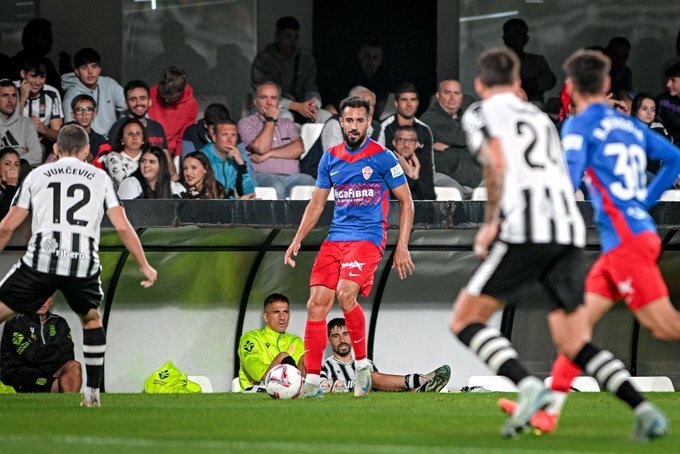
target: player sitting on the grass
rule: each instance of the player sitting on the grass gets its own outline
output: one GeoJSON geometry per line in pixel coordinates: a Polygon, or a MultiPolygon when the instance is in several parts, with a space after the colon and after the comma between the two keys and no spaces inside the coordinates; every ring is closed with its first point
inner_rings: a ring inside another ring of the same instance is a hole
{"type": "Polygon", "coordinates": [[[100,387],[103,375],[106,338],[98,308],[104,296],[100,280],[101,268],[98,252],[101,222],[105,213],[118,233],[124,245],[134,258],[145,278],[140,284],[146,288],[154,284],[158,272],[148,264],[142,246],[119,201],[111,179],[104,171],[84,162],[89,153],[88,135],[84,128],[77,125],[66,125],[60,130],[54,149],[59,161],[39,167],[25,178],[13,201],[13,206],[0,224],[0,251],[5,248],[15,230],[32,214],[32,235],[25,254],[0,282],[0,321],[8,320],[17,313],[34,314],[44,303],[46,298],[60,290],[73,311],[79,315],[83,328],[83,349],[87,380],[82,407],[100,407],[100,387]]]}
{"type": "Polygon", "coordinates": [[[65,319],[48,311],[54,302],[54,296],[50,296],[40,308],[33,314],[19,315],[5,324],[1,347],[0,366],[0,378],[4,384],[12,386],[17,392],[79,392],[82,384],[82,373],[81,364],[74,359],[74,346],[71,336],[71,330],[65,319]]]}
{"type": "MultiPolygon", "coordinates": [[[[332,349],[332,355],[324,361],[321,372],[322,388],[325,392],[348,392],[354,389],[356,373],[356,368],[353,356],[350,335],[343,318],[334,318],[328,324],[328,333],[329,343],[332,349]]],[[[440,392],[450,379],[451,370],[448,365],[443,365],[428,374],[413,373],[406,375],[399,375],[385,374],[378,371],[373,362],[369,360],[372,368],[371,377],[373,390],[392,391],[440,392]]]]}
{"type": "Polygon", "coordinates": [[[255,387],[260,384],[271,368],[282,363],[296,366],[305,375],[303,342],[300,337],[286,332],[290,319],[289,301],[286,295],[275,293],[265,298],[263,316],[265,323],[264,328],[247,332],[241,336],[238,352],[240,361],[239,382],[242,390],[260,390],[255,387]]]}

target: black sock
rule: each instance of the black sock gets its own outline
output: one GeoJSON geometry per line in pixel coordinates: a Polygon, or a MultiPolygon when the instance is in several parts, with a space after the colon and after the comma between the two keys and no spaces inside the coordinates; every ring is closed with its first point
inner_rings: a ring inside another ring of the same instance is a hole
{"type": "Polygon", "coordinates": [[[612,353],[606,350],[601,349],[591,343],[587,343],[572,361],[596,379],[602,388],[614,394],[634,409],[641,403],[646,400],[634,387],[629,380],[630,375],[621,361],[614,357],[612,353]]]}
{"type": "Polygon", "coordinates": [[[498,330],[480,323],[472,323],[459,332],[458,338],[476,354],[478,358],[485,363],[498,374],[507,377],[516,384],[529,375],[517,359],[518,355],[508,339],[503,336],[498,330]]]}
{"type": "Polygon", "coordinates": [[[99,388],[101,384],[103,376],[103,371],[104,357],[106,346],[106,335],[102,326],[101,328],[83,329],[83,344],[84,360],[86,368],[87,380],[86,387],[95,388],[99,388]]]}

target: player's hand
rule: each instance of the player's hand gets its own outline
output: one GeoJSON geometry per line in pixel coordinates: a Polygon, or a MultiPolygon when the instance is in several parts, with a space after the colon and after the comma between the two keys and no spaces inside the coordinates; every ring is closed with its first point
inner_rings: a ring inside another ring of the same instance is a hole
{"type": "Polygon", "coordinates": [[[392,269],[396,268],[400,278],[402,280],[412,274],[415,268],[410,256],[408,249],[406,248],[397,247],[395,251],[394,260],[393,259],[392,269]]]}
{"type": "Polygon", "coordinates": [[[499,232],[500,226],[498,222],[494,222],[490,223],[483,223],[475,237],[473,249],[474,253],[481,258],[484,259],[488,256],[488,251],[489,247],[497,237],[499,232]]]}
{"type": "Polygon", "coordinates": [[[287,250],[284,257],[284,265],[290,265],[293,269],[297,263],[292,259],[292,256],[297,256],[300,248],[301,244],[299,240],[294,239],[287,250]]]}
{"type": "Polygon", "coordinates": [[[150,287],[154,284],[157,279],[157,272],[154,268],[147,264],[139,269],[146,278],[145,280],[141,281],[141,285],[146,288],[150,287]]]}

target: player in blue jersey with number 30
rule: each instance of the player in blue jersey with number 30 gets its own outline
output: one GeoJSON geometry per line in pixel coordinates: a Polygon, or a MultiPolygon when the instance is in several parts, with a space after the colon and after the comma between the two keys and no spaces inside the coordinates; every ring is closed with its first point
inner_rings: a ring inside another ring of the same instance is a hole
{"type": "MultiPolygon", "coordinates": [[[[591,327],[621,298],[635,315],[639,322],[660,340],[680,340],[680,313],[672,306],[667,288],[657,264],[661,249],[661,243],[653,220],[648,212],[664,191],[670,187],[680,172],[680,150],[636,119],[621,113],[605,104],[610,84],[609,73],[611,63],[607,57],[597,51],[578,51],[566,60],[564,67],[567,77],[567,89],[573,92],[573,98],[579,114],[566,121],[562,131],[562,139],[572,183],[576,189],[584,176],[592,202],[602,250],[601,255],[588,273],[585,284],[585,301],[591,327]],[[648,184],[646,178],[646,164],[649,159],[662,161],[662,168],[648,184]]],[[[557,397],[553,404],[531,418],[531,424],[544,431],[553,431],[572,381],[582,370],[561,354],[553,365],[551,386],[557,397]]],[[[668,426],[665,418],[646,405],[634,408],[638,419],[635,436],[644,440],[665,435],[668,426]]],[[[500,405],[508,412],[514,407],[506,402],[500,405]]],[[[607,380],[614,383],[618,377],[612,376],[607,380]]]]}
{"type": "Polygon", "coordinates": [[[342,100],[340,121],[345,141],[327,150],[320,161],[315,191],[306,209],[295,237],[285,254],[284,263],[295,267],[295,262],[292,257],[297,255],[303,239],[317,223],[332,189],[334,193],[335,208],[333,220],[326,240],[322,245],[313,267],[310,279],[310,296],[307,306],[307,320],[304,339],[306,376],[302,394],[307,397],[323,397],[320,385],[320,374],[324,349],[327,343],[326,318],[337,296],[355,350],[356,374],[355,396],[362,397],[371,389],[371,369],[366,350],[366,323],[363,311],[357,300],[358,295],[368,296],[372,287],[374,274],[385,248],[390,189],[401,204],[401,210],[398,241],[395,249],[393,266],[403,280],[414,268],[407,248],[413,219],[413,204],[411,194],[402,168],[394,154],[368,137],[366,133],[371,120],[369,103],[362,98],[354,97],[342,100]]]}

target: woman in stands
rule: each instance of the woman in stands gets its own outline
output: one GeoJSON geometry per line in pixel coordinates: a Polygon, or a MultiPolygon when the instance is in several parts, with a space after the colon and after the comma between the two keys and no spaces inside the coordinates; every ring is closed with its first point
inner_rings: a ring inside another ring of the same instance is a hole
{"type": "Polygon", "coordinates": [[[182,184],[172,181],[171,178],[167,158],[163,150],[157,147],[151,147],[142,153],[138,168],[131,176],[124,179],[118,189],[118,194],[121,199],[163,199],[180,198],[186,192],[182,184]]]}
{"type": "Polygon", "coordinates": [[[0,150],[0,219],[4,218],[10,208],[12,199],[16,193],[19,186],[20,166],[20,157],[18,152],[14,148],[7,147],[0,150]]]}
{"type": "MultiPolygon", "coordinates": [[[[655,120],[656,114],[656,103],[652,95],[648,93],[640,93],[632,100],[631,115],[634,116],[643,123],[656,132],[660,134],[672,142],[672,139],[661,122],[655,120]]],[[[656,174],[661,164],[659,161],[649,161],[647,164],[647,173],[656,174]]]]}
{"type": "Polygon", "coordinates": [[[207,158],[202,152],[197,151],[189,154],[184,158],[183,165],[182,181],[186,189],[186,198],[197,199],[223,199],[227,198],[224,187],[216,180],[211,166],[207,158]]]}
{"type": "Polygon", "coordinates": [[[112,143],[112,151],[102,156],[94,158],[101,163],[101,167],[105,169],[111,177],[118,188],[124,179],[130,176],[138,169],[140,159],[144,150],[146,149],[148,142],[144,126],[139,120],[130,117],[123,125],[120,129],[115,139],[112,143]]]}

